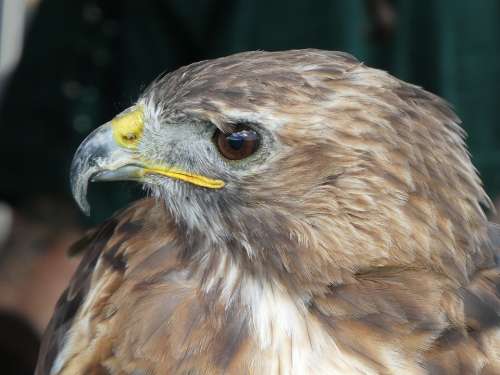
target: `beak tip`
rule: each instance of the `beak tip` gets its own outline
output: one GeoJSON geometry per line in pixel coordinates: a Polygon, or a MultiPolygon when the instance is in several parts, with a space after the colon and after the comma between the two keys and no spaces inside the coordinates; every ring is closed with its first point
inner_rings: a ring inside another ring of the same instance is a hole
{"type": "Polygon", "coordinates": [[[82,201],[84,202],[79,202],[79,207],[83,214],[88,217],[89,215],[90,217],[90,207],[87,201],[87,200],[82,201]]]}
{"type": "Polygon", "coordinates": [[[85,216],[89,216],[90,214],[90,206],[86,198],[86,191],[82,191],[87,189],[78,189],[81,191],[77,191],[73,190],[73,196],[77,204],[80,209],[85,215],[85,216]]]}
{"type": "Polygon", "coordinates": [[[80,171],[76,168],[72,168],[71,172],[71,176],[70,180],[71,190],[73,197],[81,211],[87,216],[91,215],[90,214],[90,207],[86,197],[87,193],[88,180],[87,176],[82,176],[75,172],[75,170],[80,171]]]}

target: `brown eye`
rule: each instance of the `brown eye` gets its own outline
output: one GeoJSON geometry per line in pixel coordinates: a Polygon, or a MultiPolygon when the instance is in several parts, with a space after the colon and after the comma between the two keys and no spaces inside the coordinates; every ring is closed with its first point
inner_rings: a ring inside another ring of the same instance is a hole
{"type": "Polygon", "coordinates": [[[221,131],[217,130],[215,134],[215,142],[221,154],[226,158],[230,160],[241,160],[253,154],[258,149],[260,138],[258,133],[250,129],[243,129],[229,134],[222,133],[221,131]]]}

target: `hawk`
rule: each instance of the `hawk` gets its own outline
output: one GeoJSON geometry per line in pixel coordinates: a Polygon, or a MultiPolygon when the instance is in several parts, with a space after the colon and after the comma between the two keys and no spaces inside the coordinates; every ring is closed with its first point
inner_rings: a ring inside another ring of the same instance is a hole
{"type": "Polygon", "coordinates": [[[491,206],[467,152],[459,119],[442,99],[420,88],[401,81],[380,70],[369,68],[345,53],[309,49],[277,52],[247,52],[190,65],[156,79],[132,106],[90,134],[74,155],[71,173],[73,195],[84,212],[90,211],[85,195],[89,181],[133,180],[141,183],[150,194],[112,217],[75,244],[84,254],[79,268],[59,301],[43,340],[36,375],[98,374],[208,374],[436,374],[500,375],[500,230],[488,222],[483,209],[491,206]]]}

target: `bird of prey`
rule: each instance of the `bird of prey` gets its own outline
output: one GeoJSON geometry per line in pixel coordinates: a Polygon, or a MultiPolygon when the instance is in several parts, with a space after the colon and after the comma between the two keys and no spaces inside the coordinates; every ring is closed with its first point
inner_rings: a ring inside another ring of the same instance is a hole
{"type": "Polygon", "coordinates": [[[71,173],[72,193],[84,212],[90,211],[85,195],[89,181],[133,180],[141,183],[150,194],[103,223],[74,246],[85,254],[75,275],[58,304],[41,346],[37,375],[102,374],[152,375],[157,374],[332,374],[487,375],[500,374],[500,230],[488,221],[483,210],[491,205],[465,147],[459,119],[441,98],[379,70],[369,68],[348,54],[311,49],[275,52],[248,52],[193,64],[157,78],[133,105],[89,135],[74,155],[71,173]]]}

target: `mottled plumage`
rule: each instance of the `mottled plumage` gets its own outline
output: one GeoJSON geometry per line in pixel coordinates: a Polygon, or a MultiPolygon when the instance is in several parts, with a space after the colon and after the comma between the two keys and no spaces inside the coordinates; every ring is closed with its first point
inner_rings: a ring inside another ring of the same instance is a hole
{"type": "Polygon", "coordinates": [[[51,374],[423,374],[500,374],[500,228],[488,223],[481,206],[491,206],[466,150],[459,120],[442,99],[379,70],[368,68],[347,54],[315,50],[277,52],[250,52],[193,64],[159,78],[143,94],[134,108],[143,110],[143,127],[132,126],[134,132],[116,153],[157,167],[138,173],[135,160],[123,168],[110,168],[101,145],[109,145],[109,127],[94,133],[84,145],[99,139],[93,159],[79,149],[74,164],[87,175],[73,175],[75,196],[82,206],[88,178],[117,179],[124,176],[141,181],[153,197],[135,203],[88,234],[76,246],[85,256],[68,289],[61,298],[45,336],[36,375],[51,374]],[[212,138],[216,128],[229,133],[240,124],[249,125],[262,136],[258,151],[244,160],[230,161],[218,154],[212,138]],[[186,171],[182,181],[175,178],[171,169],[186,171]],[[223,188],[200,187],[221,180],[223,188]]]}

